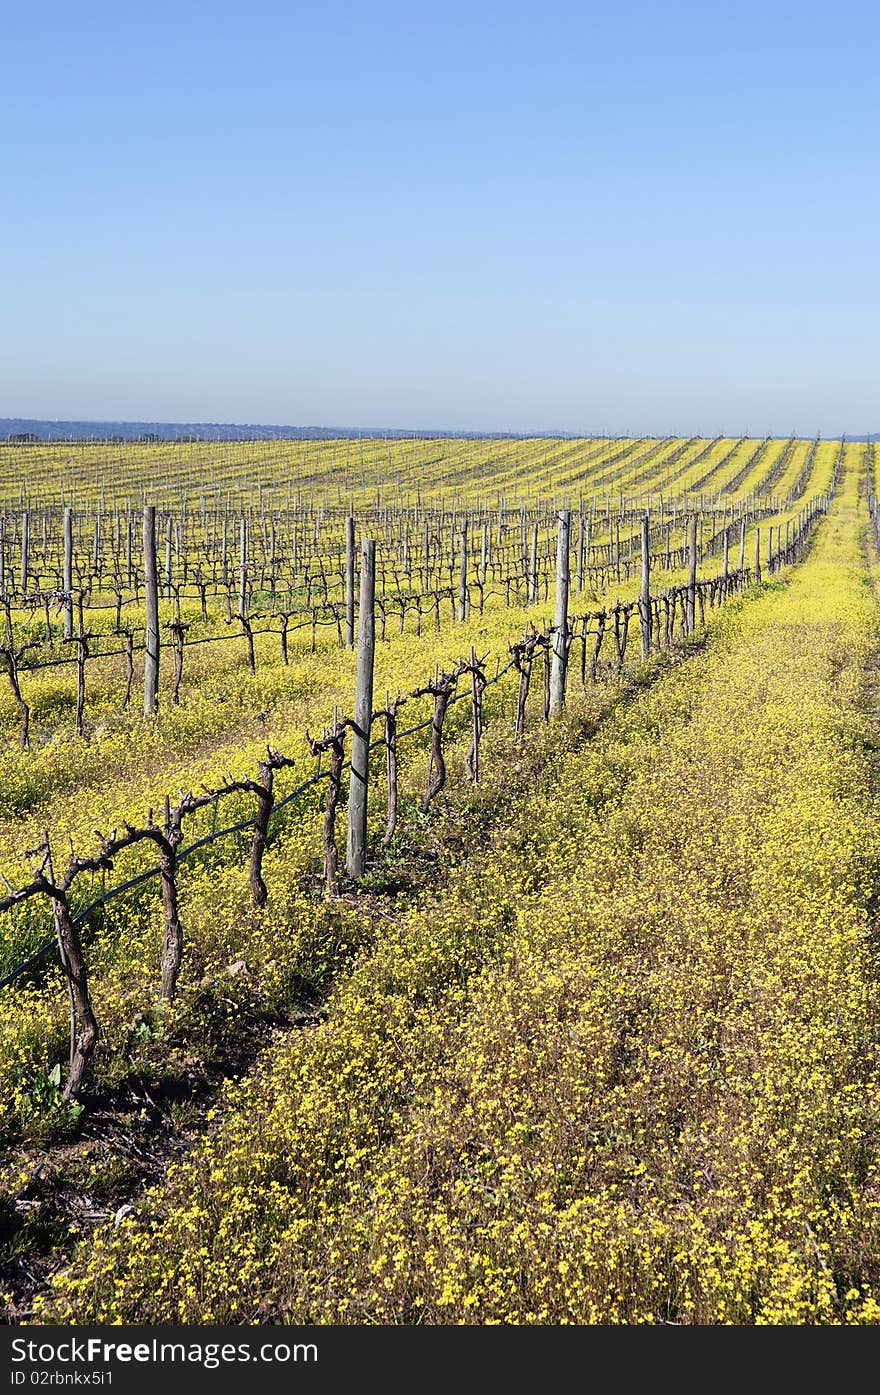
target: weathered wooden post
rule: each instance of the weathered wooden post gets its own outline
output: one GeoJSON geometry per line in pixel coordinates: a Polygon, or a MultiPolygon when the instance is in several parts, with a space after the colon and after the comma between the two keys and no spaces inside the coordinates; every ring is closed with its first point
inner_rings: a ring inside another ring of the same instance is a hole
{"type": "Polygon", "coordinates": [[[26,593],[29,565],[30,514],[27,509],[22,515],[20,580],[19,589],[22,601],[26,593]]]}
{"type": "Polygon", "coordinates": [[[686,630],[688,634],[692,634],[695,628],[696,579],[697,565],[697,518],[696,513],[692,513],[689,520],[688,531],[688,574],[686,608],[686,630]]]}
{"type": "Polygon", "coordinates": [[[641,589],[639,606],[641,630],[641,644],[642,658],[645,659],[649,656],[651,644],[652,617],[650,591],[650,540],[648,515],[644,515],[641,525],[641,589]]]}
{"type": "Polygon", "coordinates": [[[63,601],[63,639],[73,638],[73,510],[67,507],[64,512],[63,525],[63,574],[62,579],[63,601]]]}
{"type": "Polygon", "coordinates": [[[528,569],[528,579],[527,596],[529,604],[533,604],[537,601],[538,587],[538,540],[539,524],[535,522],[532,529],[528,569]]]}
{"type": "Polygon", "coordinates": [[[173,531],[173,519],[169,511],[166,528],[165,555],[165,599],[170,601],[172,593],[172,553],[173,531]]]}
{"type": "Polygon", "coordinates": [[[468,523],[466,517],[461,523],[459,565],[458,604],[457,616],[459,624],[464,623],[467,616],[468,591],[467,586],[467,556],[468,534],[468,523]]]}
{"type": "Polygon", "coordinates": [[[358,878],[364,874],[366,849],[370,731],[372,711],[375,644],[375,573],[376,541],[368,538],[361,543],[361,562],[355,702],[353,719],[348,812],[346,869],[349,877],[358,878]]]}
{"type": "Polygon", "coordinates": [[[354,596],[355,578],[355,521],[353,515],[349,514],[346,519],[345,540],[346,551],[345,562],[345,598],[346,620],[346,644],[347,648],[353,648],[355,635],[355,600],[354,596]]]}
{"type": "Polygon", "coordinates": [[[239,618],[244,619],[247,613],[247,522],[244,513],[240,520],[239,597],[239,618]]]}
{"type": "Polygon", "coordinates": [[[729,566],[729,530],[727,525],[725,524],[723,535],[722,550],[722,563],[721,594],[722,600],[727,597],[729,566]]]}
{"type": "Polygon", "coordinates": [[[132,588],[134,584],[133,559],[134,548],[133,539],[133,527],[130,512],[126,524],[126,567],[127,585],[132,588]]]}
{"type": "Polygon", "coordinates": [[[156,510],[152,505],[144,508],[143,538],[145,585],[145,655],[144,678],[144,712],[148,717],[155,713],[158,701],[159,655],[158,581],[155,522],[156,510]]]}
{"type": "Polygon", "coordinates": [[[760,548],[761,536],[760,527],[757,526],[755,540],[755,582],[761,582],[761,555],[760,548]]]}
{"type": "Polygon", "coordinates": [[[571,516],[569,510],[558,513],[557,536],[556,583],[554,617],[553,652],[550,679],[549,716],[559,716],[564,705],[568,642],[569,561],[571,516]]]}
{"type": "MultiPolygon", "coordinates": [[[[741,518],[740,527],[740,541],[739,564],[739,569],[741,576],[745,569],[745,553],[746,525],[745,520],[741,518]]],[[[741,580],[740,585],[743,585],[741,580]]]]}
{"type": "Polygon", "coordinates": [[[578,595],[582,592],[583,588],[584,566],[584,539],[585,522],[582,509],[579,513],[578,535],[577,542],[577,555],[576,588],[578,595]]]}
{"type": "Polygon", "coordinates": [[[520,519],[519,523],[520,537],[520,546],[522,561],[523,575],[526,580],[527,592],[528,595],[528,571],[529,573],[527,529],[525,513],[525,503],[521,499],[520,506],[520,519]]]}
{"type": "Polygon", "coordinates": [[[272,610],[274,611],[276,602],[277,564],[276,535],[276,526],[274,517],[270,517],[269,530],[269,586],[272,610]]]}

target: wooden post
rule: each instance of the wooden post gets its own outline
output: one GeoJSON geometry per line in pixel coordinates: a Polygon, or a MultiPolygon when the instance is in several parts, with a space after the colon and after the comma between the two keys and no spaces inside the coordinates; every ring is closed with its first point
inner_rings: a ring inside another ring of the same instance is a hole
{"type": "Polygon", "coordinates": [[[639,606],[640,614],[642,659],[646,659],[650,655],[652,620],[650,589],[650,541],[648,516],[644,515],[641,525],[641,590],[639,606]]]}
{"type": "Polygon", "coordinates": [[[355,519],[350,513],[346,518],[345,541],[346,552],[345,561],[345,598],[346,620],[346,644],[347,648],[353,648],[355,635],[355,601],[354,597],[355,579],[355,519]]]}
{"type": "Polygon", "coordinates": [[[247,610],[247,520],[243,514],[240,521],[240,549],[239,572],[239,617],[244,620],[247,610]]]}
{"type": "Polygon", "coordinates": [[[579,514],[579,520],[577,546],[577,561],[576,588],[578,595],[583,591],[584,564],[585,522],[582,510],[579,514]]]}
{"type": "Polygon", "coordinates": [[[760,527],[757,527],[755,541],[755,582],[761,582],[761,563],[760,544],[761,538],[760,531],[760,527]]]}
{"type": "Polygon", "coordinates": [[[686,609],[686,631],[689,635],[695,630],[696,581],[697,563],[697,518],[696,513],[692,513],[689,520],[688,533],[688,575],[686,609]]]}
{"type": "Polygon", "coordinates": [[[172,554],[173,520],[169,511],[166,529],[165,558],[165,600],[171,600],[172,574],[172,554]]]}
{"type": "Polygon", "coordinates": [[[743,518],[740,523],[740,539],[739,570],[743,574],[745,567],[745,550],[746,524],[743,518]]]}
{"type": "Polygon", "coordinates": [[[529,604],[534,604],[537,600],[537,591],[538,587],[537,576],[538,530],[538,522],[533,525],[531,540],[531,550],[529,570],[528,593],[529,604]]]}
{"type": "Polygon", "coordinates": [[[468,533],[468,522],[465,518],[461,523],[460,545],[458,599],[458,622],[463,624],[467,616],[468,591],[467,586],[467,555],[468,533]]]}
{"type": "Polygon", "coordinates": [[[22,520],[21,543],[21,558],[19,592],[22,602],[26,593],[29,568],[30,515],[27,510],[23,513],[22,520]]]}
{"type": "Polygon", "coordinates": [[[73,638],[73,510],[67,507],[64,512],[63,529],[63,577],[62,581],[63,599],[63,639],[69,639],[73,638]]]}
{"type": "Polygon", "coordinates": [[[145,585],[145,655],[144,678],[144,712],[148,717],[155,713],[158,701],[159,655],[160,646],[158,610],[158,580],[155,524],[156,508],[151,505],[144,508],[143,538],[145,585]]]}
{"type": "Polygon", "coordinates": [[[527,593],[528,596],[528,575],[529,571],[528,552],[527,529],[525,514],[525,504],[521,499],[520,506],[520,546],[522,558],[523,573],[526,581],[527,593]]]}
{"type": "Polygon", "coordinates": [[[723,536],[721,591],[722,600],[726,598],[728,586],[729,562],[729,528],[725,525],[723,536]]]}
{"type": "Polygon", "coordinates": [[[375,575],[376,541],[370,539],[362,541],[355,702],[353,721],[348,812],[346,871],[351,878],[358,878],[364,874],[366,848],[370,730],[372,711],[375,644],[375,575]]]}
{"type": "Polygon", "coordinates": [[[569,510],[558,513],[557,540],[556,578],[553,650],[550,684],[549,716],[559,716],[564,705],[568,639],[569,560],[571,515],[569,510]]]}

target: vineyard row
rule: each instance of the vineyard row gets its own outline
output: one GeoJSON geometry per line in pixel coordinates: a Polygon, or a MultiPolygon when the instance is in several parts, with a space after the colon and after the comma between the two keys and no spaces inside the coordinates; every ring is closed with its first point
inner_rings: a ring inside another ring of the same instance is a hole
{"type": "MultiPolygon", "coordinates": [[[[356,689],[351,719],[334,712],[333,723],[320,739],[307,738],[318,765],[313,774],[279,799],[274,788],[275,773],[296,763],[279,751],[268,748],[254,778],[227,779],[221,787],[181,793],[175,805],[166,797],[163,822],[156,822],[152,809],[140,827],[127,823],[102,838],[94,856],[78,856],[72,846],[63,872],[58,872],[48,831],[31,855],[38,861],[31,881],[0,898],[0,912],[8,912],[37,898],[50,901],[55,933],[0,981],[0,988],[23,976],[57,947],[70,995],[71,1019],[70,1061],[64,1099],[76,1099],[98,1037],[98,1023],[91,997],[80,929],[107,902],[149,879],[159,877],[164,927],[159,992],[169,1002],[175,997],[185,940],[178,908],[177,873],[182,863],[219,839],[250,829],[249,880],[253,904],[264,905],[268,894],[262,863],[273,818],[308,790],[326,780],[322,833],[325,892],[336,895],[339,871],[336,822],[344,772],[349,772],[346,872],[355,882],[365,871],[370,753],[383,747],[386,755],[387,823],[380,846],[386,851],[395,832],[398,802],[397,759],[400,741],[429,730],[428,770],[421,801],[424,812],[445,786],[444,724],[451,704],[471,700],[470,743],[464,766],[471,782],[479,780],[485,693],[514,670],[518,676],[513,734],[523,736],[535,662],[543,667],[542,717],[545,722],[562,710],[575,646],[579,644],[581,684],[597,681],[603,644],[609,636],[613,649],[608,671],[619,674],[625,662],[631,617],[638,618],[643,660],[704,624],[706,606],[717,607],[763,576],[759,533],[753,567],[731,569],[725,544],[721,572],[711,579],[697,580],[697,519],[690,519],[687,582],[652,595],[647,518],[642,529],[642,587],[638,598],[580,616],[568,615],[571,514],[563,511],[558,520],[555,622],[540,632],[533,629],[509,647],[509,659],[488,677],[486,660],[473,651],[447,671],[436,670],[426,684],[373,709],[373,659],[375,647],[375,540],[362,543],[356,689]],[[117,857],[132,846],[148,844],[157,849],[158,862],[102,893],[77,913],[70,895],[79,877],[112,871],[117,857]],[[227,798],[255,797],[256,811],[218,830],[218,808],[227,798]],[[431,715],[400,732],[397,717],[402,706],[426,698],[431,699],[431,715]],[[184,846],[184,822],[208,807],[213,810],[214,828],[184,846]],[[351,755],[345,758],[346,733],[351,733],[351,755]],[[373,738],[373,726],[382,723],[382,736],[373,738]],[[329,756],[329,769],[321,771],[323,755],[329,756]]],[[[770,573],[803,556],[814,522],[826,512],[837,476],[828,495],[812,503],[766,558],[770,573]]]]}

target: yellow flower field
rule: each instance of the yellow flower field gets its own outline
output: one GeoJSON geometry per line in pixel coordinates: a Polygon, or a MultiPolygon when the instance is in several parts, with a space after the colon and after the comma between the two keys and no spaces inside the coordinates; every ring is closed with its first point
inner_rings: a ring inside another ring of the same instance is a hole
{"type": "MultiPolygon", "coordinates": [[[[571,681],[564,717],[510,737],[511,685],[490,706],[481,784],[453,780],[427,820],[412,805],[425,774],[419,758],[404,774],[404,830],[397,850],[409,869],[430,853],[430,874],[396,885],[394,863],[336,904],[315,900],[301,875],[316,847],[318,814],[287,826],[267,857],[268,906],[247,913],[241,866],[208,864],[183,889],[192,967],[170,1017],[157,1016],[147,987],[156,934],[139,914],[123,934],[94,942],[108,1009],[104,1069],[120,1071],[133,1012],[173,1043],[177,1022],[199,1012],[199,975],[241,958],[248,978],[227,978],[230,1025],[255,993],[277,1009],[310,982],[320,1008],[280,1034],[246,1074],[226,1084],[186,1153],[118,1225],[100,1226],[66,1254],[33,1311],[38,1320],[69,1322],[771,1323],[874,1322],[879,1315],[877,998],[873,921],[877,856],[875,679],[880,617],[866,545],[863,447],[847,447],[834,503],[805,560],[708,615],[705,631],[595,687],[571,681]]],[[[36,1025],[25,1039],[18,1010],[6,1018],[11,1046],[35,1064],[44,1032],[63,1040],[63,999],[51,1024],[48,988],[19,990],[36,1025]]],[[[430,645],[405,637],[388,642],[389,686],[416,682],[430,645]]],[[[500,644],[506,613],[471,619],[476,642],[500,644]]],[[[465,721],[450,730],[449,758],[457,771],[469,738],[465,721]]],[[[8,1186],[21,1186],[20,1162],[11,1154],[8,1186]]]]}

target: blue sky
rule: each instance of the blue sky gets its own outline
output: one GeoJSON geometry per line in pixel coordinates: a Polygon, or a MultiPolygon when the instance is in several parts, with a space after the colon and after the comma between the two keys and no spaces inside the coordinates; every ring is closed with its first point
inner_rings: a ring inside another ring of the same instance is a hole
{"type": "Polygon", "coordinates": [[[0,22],[3,209],[0,224],[0,415],[518,430],[798,433],[880,430],[878,5],[790,3],[432,4],[89,4],[6,7],[0,22]]]}

